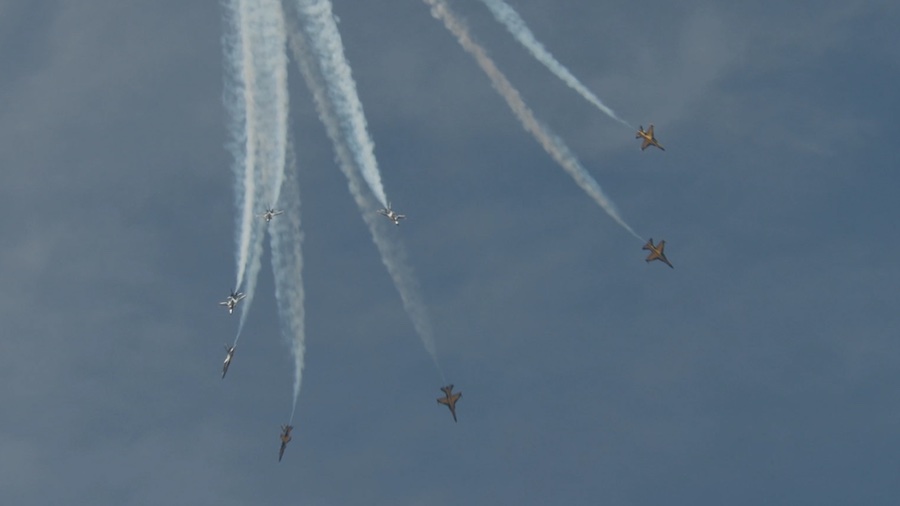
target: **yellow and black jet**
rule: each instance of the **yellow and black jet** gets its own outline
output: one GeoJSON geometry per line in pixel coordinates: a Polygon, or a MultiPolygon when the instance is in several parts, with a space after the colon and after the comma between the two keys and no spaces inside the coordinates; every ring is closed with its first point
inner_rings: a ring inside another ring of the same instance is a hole
{"type": "Polygon", "coordinates": [[[285,450],[286,446],[292,439],[290,434],[293,427],[290,425],[282,425],[282,433],[280,437],[281,440],[281,444],[279,452],[279,462],[281,461],[285,450]]]}
{"type": "Polygon", "coordinates": [[[657,245],[654,245],[651,237],[642,249],[647,250],[651,252],[644,261],[649,262],[656,260],[662,261],[672,268],[675,268],[666,257],[664,252],[665,246],[665,240],[661,240],[657,245]]]}
{"type": "Polygon", "coordinates": [[[453,386],[452,384],[447,386],[441,387],[441,389],[445,394],[445,396],[437,398],[438,403],[446,405],[450,410],[455,423],[457,419],[455,412],[455,405],[461,396],[461,392],[456,393],[452,393],[453,386]]]}
{"type": "Polygon", "coordinates": [[[647,131],[644,131],[642,125],[636,134],[636,138],[643,138],[643,142],[641,146],[642,151],[651,145],[655,146],[661,150],[665,151],[665,149],[656,139],[654,133],[654,127],[651,123],[647,131]]]}

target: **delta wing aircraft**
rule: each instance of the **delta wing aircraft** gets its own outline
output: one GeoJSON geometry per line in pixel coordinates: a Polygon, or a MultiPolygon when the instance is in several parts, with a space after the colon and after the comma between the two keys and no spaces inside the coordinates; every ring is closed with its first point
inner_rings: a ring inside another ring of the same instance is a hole
{"type": "Polygon", "coordinates": [[[650,123],[648,130],[644,131],[642,125],[636,134],[636,138],[644,138],[641,147],[642,151],[651,145],[655,146],[661,150],[665,151],[665,148],[659,144],[654,134],[654,125],[650,123]]]}
{"type": "Polygon", "coordinates": [[[461,397],[461,392],[453,393],[452,394],[453,384],[446,386],[440,388],[445,393],[444,397],[437,398],[438,403],[446,405],[450,410],[455,423],[457,419],[455,412],[455,407],[456,403],[461,397]]]}

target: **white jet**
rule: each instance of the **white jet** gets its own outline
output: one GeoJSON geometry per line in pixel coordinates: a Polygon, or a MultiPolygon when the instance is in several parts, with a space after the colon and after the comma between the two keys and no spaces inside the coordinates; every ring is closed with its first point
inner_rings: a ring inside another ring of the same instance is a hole
{"type": "Polygon", "coordinates": [[[278,215],[283,214],[284,210],[278,210],[271,208],[267,208],[265,212],[256,216],[264,218],[267,223],[271,221],[274,217],[278,215]]]}
{"type": "Polygon", "coordinates": [[[244,298],[245,294],[238,292],[232,292],[229,296],[225,301],[221,301],[219,304],[227,307],[230,315],[232,314],[234,309],[238,302],[244,298]]]}
{"type": "Polygon", "coordinates": [[[225,347],[227,354],[224,361],[222,374],[222,378],[224,378],[226,374],[234,355],[235,350],[235,346],[230,346],[226,344],[225,347]]]}
{"type": "Polygon", "coordinates": [[[395,225],[399,226],[401,220],[406,218],[406,216],[402,214],[396,212],[391,209],[391,205],[389,202],[387,208],[378,209],[378,213],[383,215],[392,221],[395,225]]]}

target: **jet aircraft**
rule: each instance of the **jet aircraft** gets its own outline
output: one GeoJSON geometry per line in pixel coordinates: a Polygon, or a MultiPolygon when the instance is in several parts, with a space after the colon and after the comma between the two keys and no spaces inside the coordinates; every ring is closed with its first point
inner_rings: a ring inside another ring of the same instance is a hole
{"type": "Polygon", "coordinates": [[[641,146],[642,151],[651,145],[655,146],[661,150],[665,151],[665,148],[659,144],[654,134],[654,128],[653,124],[650,124],[648,131],[644,131],[642,125],[636,134],[636,138],[643,138],[643,142],[641,146]]]}
{"type": "Polygon", "coordinates": [[[437,398],[438,403],[446,405],[450,410],[455,423],[457,420],[455,412],[455,407],[456,403],[462,395],[461,392],[453,393],[452,394],[453,384],[446,386],[440,388],[445,393],[444,397],[437,398]]]}
{"type": "Polygon", "coordinates": [[[233,310],[237,303],[245,297],[245,294],[238,292],[233,291],[226,300],[219,303],[219,305],[227,306],[229,314],[233,314],[233,310]]]}
{"type": "Polygon", "coordinates": [[[225,347],[227,354],[223,363],[222,378],[224,378],[226,374],[234,355],[235,350],[235,346],[230,346],[226,344],[225,347]]]}
{"type": "Polygon", "coordinates": [[[661,240],[657,245],[654,245],[651,237],[642,249],[651,251],[645,260],[649,263],[654,260],[658,260],[664,262],[672,268],[674,268],[673,266],[666,257],[664,252],[665,246],[665,240],[661,240]]]}
{"type": "Polygon", "coordinates": [[[273,217],[278,215],[283,214],[284,210],[276,210],[272,208],[267,208],[265,212],[256,216],[264,218],[267,223],[271,221],[273,217]]]}
{"type": "Polygon", "coordinates": [[[392,210],[390,202],[386,208],[379,209],[378,213],[383,215],[392,221],[395,225],[399,226],[399,221],[407,217],[392,210]]]}
{"type": "Polygon", "coordinates": [[[293,428],[291,425],[282,425],[282,433],[280,437],[281,441],[281,444],[279,452],[279,462],[281,461],[285,450],[286,446],[292,439],[290,434],[293,428]]]}

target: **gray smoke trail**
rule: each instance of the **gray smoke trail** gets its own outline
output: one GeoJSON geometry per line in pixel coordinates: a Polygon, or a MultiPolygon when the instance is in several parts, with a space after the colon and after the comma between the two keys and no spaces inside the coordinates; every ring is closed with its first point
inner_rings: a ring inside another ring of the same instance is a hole
{"type": "Polygon", "coordinates": [[[294,0],[297,9],[303,20],[303,28],[310,38],[312,51],[316,58],[327,92],[326,97],[335,113],[340,134],[353,156],[354,164],[358,168],[370,189],[383,208],[388,202],[382,182],[380,173],[374,153],[374,145],[367,131],[367,124],[362,105],[357,93],[350,66],[346,59],[340,34],[336,25],[330,0],[294,0]]]}
{"type": "Polygon", "coordinates": [[[489,9],[497,20],[506,27],[509,32],[541,63],[589,102],[611,118],[625,126],[634,129],[629,123],[618,117],[612,109],[607,106],[585,86],[540,43],[517,12],[508,4],[502,0],[481,0],[489,9]]]}
{"type": "Polygon", "coordinates": [[[270,234],[271,261],[275,283],[275,293],[282,334],[290,345],[295,365],[295,371],[293,387],[293,401],[290,419],[292,423],[301,386],[305,349],[305,321],[302,248],[303,234],[301,227],[301,202],[295,167],[296,167],[293,144],[288,141],[287,168],[281,192],[284,196],[284,214],[272,220],[270,234]]]}
{"type": "Polygon", "coordinates": [[[643,240],[621,217],[615,205],[604,193],[599,185],[581,164],[564,142],[536,119],[533,113],[523,100],[518,92],[487,55],[483,48],[472,39],[463,23],[452,13],[444,0],[422,0],[431,7],[432,15],[443,22],[446,28],[453,33],[462,47],[475,58],[479,65],[490,79],[494,87],[505,100],[524,128],[535,137],[544,149],[608,215],[636,238],[643,240]]]}
{"type": "Polygon", "coordinates": [[[418,283],[408,262],[405,248],[399,243],[390,241],[386,235],[384,220],[372,211],[372,203],[363,190],[361,181],[356,169],[354,156],[341,135],[339,114],[332,108],[332,104],[327,98],[327,89],[323,77],[316,72],[306,40],[300,32],[289,26],[289,38],[292,50],[301,72],[314,98],[318,113],[334,146],[338,165],[346,177],[350,191],[361,212],[362,216],[370,231],[372,238],[391,277],[401,297],[402,304],[425,348],[431,357],[443,381],[444,376],[438,361],[433,328],[418,283]]]}

